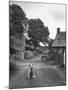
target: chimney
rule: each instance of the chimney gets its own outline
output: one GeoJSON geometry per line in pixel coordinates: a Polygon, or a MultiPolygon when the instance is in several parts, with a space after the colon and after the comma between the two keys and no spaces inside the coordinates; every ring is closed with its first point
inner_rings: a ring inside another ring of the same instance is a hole
{"type": "Polygon", "coordinates": [[[60,33],[60,28],[58,26],[57,31],[57,33],[60,33]]]}

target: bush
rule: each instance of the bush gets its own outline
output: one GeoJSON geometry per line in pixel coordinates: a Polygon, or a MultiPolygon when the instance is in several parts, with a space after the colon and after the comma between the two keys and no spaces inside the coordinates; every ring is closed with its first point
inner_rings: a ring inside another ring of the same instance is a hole
{"type": "Polygon", "coordinates": [[[9,67],[10,71],[13,71],[18,69],[16,63],[14,61],[10,61],[9,63],[9,67]]]}
{"type": "Polygon", "coordinates": [[[34,53],[30,51],[26,51],[24,54],[24,58],[27,59],[33,58],[34,57],[34,53]]]}
{"type": "Polygon", "coordinates": [[[60,67],[63,68],[66,66],[64,64],[60,64],[60,67]]]}
{"type": "Polygon", "coordinates": [[[38,54],[42,54],[43,52],[43,50],[41,49],[36,49],[36,51],[38,54]]]}
{"type": "Polygon", "coordinates": [[[11,60],[19,60],[20,59],[19,55],[12,54],[14,55],[11,56],[11,60]]]}
{"type": "Polygon", "coordinates": [[[37,51],[32,51],[34,52],[34,56],[37,56],[38,55],[37,51]]]}

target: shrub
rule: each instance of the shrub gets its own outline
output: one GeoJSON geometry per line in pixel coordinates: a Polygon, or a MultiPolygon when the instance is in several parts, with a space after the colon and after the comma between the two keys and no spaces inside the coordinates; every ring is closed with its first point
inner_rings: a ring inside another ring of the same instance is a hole
{"type": "Polygon", "coordinates": [[[14,61],[10,61],[9,63],[9,67],[10,71],[13,71],[18,69],[16,63],[14,61]]]}
{"type": "Polygon", "coordinates": [[[24,54],[24,58],[27,59],[33,58],[34,57],[34,53],[30,51],[26,51],[24,54]]]}
{"type": "Polygon", "coordinates": [[[63,68],[66,66],[64,64],[60,64],[60,67],[63,68]]]}

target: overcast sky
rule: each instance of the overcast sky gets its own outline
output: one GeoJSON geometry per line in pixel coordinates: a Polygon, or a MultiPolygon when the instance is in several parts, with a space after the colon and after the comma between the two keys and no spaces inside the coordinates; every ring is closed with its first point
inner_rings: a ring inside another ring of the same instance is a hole
{"type": "Polygon", "coordinates": [[[24,11],[26,13],[26,17],[29,19],[34,18],[32,19],[36,18],[40,18],[43,22],[45,26],[48,26],[50,34],[49,37],[53,39],[54,39],[57,31],[57,29],[56,31],[57,27],[60,27],[61,31],[65,31],[65,5],[53,4],[39,3],[33,3],[29,2],[31,3],[27,2],[21,2],[17,1],[17,2],[12,1],[12,2],[9,3],[12,4],[16,4],[20,6],[21,6],[21,7],[24,11]]]}

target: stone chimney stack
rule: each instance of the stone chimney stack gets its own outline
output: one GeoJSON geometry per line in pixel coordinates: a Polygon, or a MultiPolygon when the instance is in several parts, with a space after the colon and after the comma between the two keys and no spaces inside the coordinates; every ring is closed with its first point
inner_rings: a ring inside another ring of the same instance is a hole
{"type": "Polygon", "coordinates": [[[57,33],[60,33],[60,28],[58,26],[57,31],[57,33]]]}

